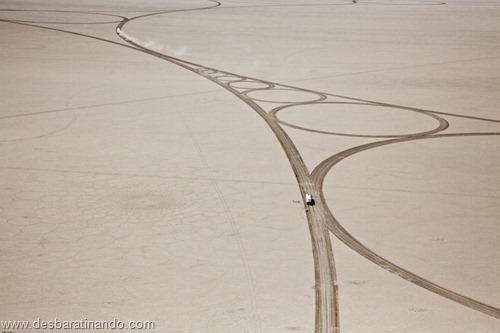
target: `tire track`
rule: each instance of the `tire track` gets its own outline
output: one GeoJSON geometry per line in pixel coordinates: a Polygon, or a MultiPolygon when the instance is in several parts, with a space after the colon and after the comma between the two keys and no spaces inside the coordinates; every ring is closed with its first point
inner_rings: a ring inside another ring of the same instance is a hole
{"type": "MultiPolygon", "coordinates": [[[[338,290],[333,255],[329,233],[324,220],[325,216],[322,209],[318,209],[318,204],[314,207],[309,208],[305,205],[312,244],[315,274],[315,291],[316,299],[315,332],[320,333],[327,333],[339,332],[340,329],[339,320],[338,290]]],[[[226,84],[222,83],[215,78],[204,76],[208,79],[224,88],[239,98],[259,114],[272,130],[282,147],[289,161],[298,183],[302,198],[302,202],[306,202],[305,197],[306,193],[319,194],[316,186],[311,180],[308,170],[303,160],[296,147],[290,138],[277,122],[273,121],[261,107],[254,101],[247,96],[240,93],[226,84]]]]}
{"type": "Polygon", "coordinates": [[[320,200],[326,208],[327,222],[328,229],[345,244],[362,256],[379,266],[392,273],[414,284],[457,303],[496,318],[500,318],[500,309],[494,307],[458,293],[436,284],[401,267],[380,256],[364,245],[348,232],[338,221],[327,207],[323,191],[323,186],[324,180],[328,172],[337,164],[343,160],[353,155],[367,150],[392,144],[407,142],[416,140],[431,139],[447,137],[479,136],[492,135],[500,135],[500,133],[492,132],[494,133],[469,133],[426,135],[427,136],[410,136],[370,143],[358,146],[344,151],[334,155],[320,163],[311,173],[311,177],[320,189],[320,200]]]}
{"type": "MultiPolygon", "coordinates": [[[[0,19],[0,21],[84,37],[108,43],[138,51],[160,58],[206,78],[227,90],[244,102],[260,115],[271,128],[285,152],[295,173],[303,201],[305,203],[305,193],[318,193],[314,185],[310,180],[309,171],[292,141],[278,123],[270,119],[265,111],[254,101],[225,82],[220,81],[219,77],[232,77],[244,81],[250,78],[227,72],[220,71],[176,58],[148,49],[129,39],[122,34],[122,29],[125,24],[136,19],[168,13],[169,11],[165,11],[140,16],[129,19],[124,19],[116,28],[116,33],[130,45],[126,45],[102,38],[66,30],[33,24],[0,19]]],[[[315,333],[334,333],[339,332],[339,319],[337,283],[329,232],[325,225],[323,210],[319,209],[310,209],[307,214],[312,243],[312,248],[314,261],[316,302],[315,333]]],[[[275,87],[275,83],[254,79],[250,80],[268,85],[270,90],[275,87]]],[[[200,8],[199,11],[220,6],[219,2],[214,1],[214,6],[200,8]]],[[[171,12],[191,11],[196,9],[170,11],[171,12]]],[[[301,91],[312,92],[305,89],[293,88],[301,91]]],[[[250,297],[254,297],[252,290],[250,286],[250,297]]],[[[253,320],[258,321],[258,317],[253,320]]]]}
{"type": "MultiPolygon", "coordinates": [[[[146,48],[131,40],[122,33],[124,25],[132,20],[151,16],[156,14],[149,14],[122,21],[116,29],[119,36],[141,51],[160,58],[182,67],[209,80],[230,92],[245,103],[264,119],[275,135],[282,147],[296,176],[303,201],[306,209],[312,244],[315,274],[315,296],[316,300],[315,323],[315,333],[336,333],[340,331],[339,324],[338,288],[329,231],[325,228],[324,214],[320,214],[323,210],[307,209],[305,193],[318,193],[310,180],[309,172],[300,154],[290,138],[277,122],[268,117],[267,113],[252,99],[231,86],[231,83],[245,81],[250,78],[232,73],[221,71],[177,58],[168,56],[146,48]],[[233,77],[235,81],[225,82],[221,81],[219,77],[233,77]]],[[[274,83],[255,79],[251,80],[267,85],[267,89],[276,88],[274,83]]],[[[221,5],[218,1],[216,6],[204,8],[203,9],[215,8],[221,5]]]]}
{"type": "Polygon", "coordinates": [[[403,136],[418,136],[434,134],[442,131],[449,127],[449,123],[443,118],[438,116],[432,112],[425,110],[396,106],[373,102],[368,103],[360,102],[332,102],[312,101],[314,102],[300,103],[296,103],[289,105],[280,106],[271,110],[270,115],[272,117],[279,123],[288,127],[319,134],[365,138],[399,138],[403,136]],[[398,135],[377,135],[355,134],[343,133],[317,130],[296,125],[281,120],[277,117],[277,113],[282,110],[295,106],[314,105],[326,105],[324,104],[343,105],[361,105],[378,107],[382,106],[394,109],[400,109],[405,111],[409,111],[421,114],[433,118],[439,122],[438,126],[436,128],[423,132],[398,135]]]}
{"type": "MultiPolygon", "coordinates": [[[[285,153],[296,176],[303,202],[305,202],[305,193],[318,193],[310,179],[309,172],[300,154],[290,138],[278,123],[268,116],[267,112],[262,109],[253,99],[231,87],[231,83],[249,80],[260,83],[267,87],[255,90],[267,90],[276,88],[277,84],[271,82],[243,76],[233,73],[222,71],[162,54],[144,47],[126,37],[122,32],[124,25],[133,19],[127,19],[118,25],[116,29],[119,36],[139,50],[172,63],[204,77],[228,91],[244,102],[258,114],[259,114],[272,130],[285,153]],[[221,77],[233,79],[221,81],[221,77]]],[[[332,248],[329,233],[325,226],[325,217],[324,210],[319,209],[309,210],[307,205],[305,205],[312,242],[315,274],[315,293],[316,297],[315,332],[320,333],[334,333],[340,331],[339,320],[338,289],[332,248]]],[[[293,87],[294,90],[323,95],[325,94],[293,87]]],[[[148,14],[134,19],[155,15],[148,14]]]]}

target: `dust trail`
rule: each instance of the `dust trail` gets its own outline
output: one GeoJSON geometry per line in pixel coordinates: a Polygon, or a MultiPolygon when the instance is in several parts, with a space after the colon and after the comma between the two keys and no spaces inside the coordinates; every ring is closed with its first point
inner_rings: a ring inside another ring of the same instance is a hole
{"type": "Polygon", "coordinates": [[[117,27],[116,31],[119,36],[125,40],[132,42],[146,49],[158,52],[165,51],[171,54],[175,54],[176,56],[180,56],[184,55],[187,51],[187,46],[184,45],[176,48],[172,47],[167,47],[163,44],[152,40],[148,40],[144,41],[137,38],[124,32],[124,31],[117,27]]]}

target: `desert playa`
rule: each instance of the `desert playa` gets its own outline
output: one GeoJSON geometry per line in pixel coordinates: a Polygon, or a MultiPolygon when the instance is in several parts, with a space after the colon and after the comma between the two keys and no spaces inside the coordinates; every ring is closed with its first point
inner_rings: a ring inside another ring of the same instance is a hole
{"type": "Polygon", "coordinates": [[[495,0],[315,0],[139,1],[3,0],[0,5],[0,333],[64,331],[62,324],[74,331],[105,332],[120,330],[166,333],[285,333],[289,332],[358,333],[500,332],[500,2],[495,0]],[[114,323],[112,328],[89,324],[97,322],[114,323]]]}

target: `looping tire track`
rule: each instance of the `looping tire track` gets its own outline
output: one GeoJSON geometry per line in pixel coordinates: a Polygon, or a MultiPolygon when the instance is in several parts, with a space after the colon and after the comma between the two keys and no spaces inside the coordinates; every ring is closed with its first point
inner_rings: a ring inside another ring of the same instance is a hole
{"type": "Polygon", "coordinates": [[[278,107],[271,110],[270,115],[272,117],[279,123],[285,126],[296,129],[321,134],[332,135],[349,137],[370,138],[397,138],[409,136],[417,136],[428,135],[441,132],[447,128],[449,124],[445,119],[429,111],[425,110],[403,107],[371,102],[370,103],[364,102],[325,102],[321,101],[315,101],[299,103],[295,103],[278,107]],[[337,105],[342,104],[376,106],[384,106],[389,108],[400,109],[417,113],[433,118],[438,121],[439,125],[434,129],[419,133],[396,135],[372,135],[354,134],[330,132],[326,131],[312,129],[299,126],[281,120],[277,117],[277,113],[282,110],[295,106],[314,105],[324,105],[326,104],[333,104],[337,105]]]}
{"type": "MultiPolygon", "coordinates": [[[[338,221],[328,208],[328,213],[327,225],[329,230],[344,243],[359,254],[381,267],[416,285],[428,290],[462,305],[496,318],[500,318],[500,309],[478,301],[445,288],[402,268],[377,254],[368,248],[351,235],[338,221]]],[[[312,172],[311,177],[321,190],[320,199],[326,208],[327,207],[322,188],[326,175],[333,167],[344,159],[358,153],[371,149],[387,145],[417,140],[450,137],[473,136],[496,135],[500,135],[500,133],[469,133],[447,134],[441,134],[429,136],[410,136],[370,143],[349,149],[334,155],[320,163],[312,172]]]]}
{"type": "MultiPolygon", "coordinates": [[[[124,25],[133,19],[127,19],[120,23],[116,29],[118,35],[138,50],[173,63],[205,78],[222,87],[243,101],[263,118],[277,138],[289,160],[291,166],[296,176],[302,198],[302,202],[306,202],[305,193],[312,193],[319,194],[314,185],[310,180],[309,172],[297,149],[290,138],[277,122],[272,119],[255,101],[231,86],[231,83],[249,80],[262,83],[265,87],[251,90],[270,90],[276,88],[277,84],[267,81],[251,78],[228,72],[222,71],[172,57],[148,49],[126,38],[120,33],[124,25]],[[224,82],[219,79],[222,77],[235,79],[224,82]]],[[[336,333],[340,331],[339,318],[338,292],[333,254],[330,237],[324,218],[327,216],[324,209],[309,209],[305,204],[312,243],[315,274],[315,292],[316,296],[315,333],[336,333]]],[[[326,95],[312,91],[308,91],[321,96],[319,100],[326,99],[326,95]]],[[[212,1],[218,4],[214,6],[200,9],[208,9],[220,6],[220,2],[212,1]]],[[[133,18],[137,19],[156,14],[149,14],[133,18]]],[[[295,90],[304,91],[308,90],[290,87],[295,90]]]]}
{"type": "MultiPolygon", "coordinates": [[[[318,205],[314,208],[309,208],[305,205],[313,250],[313,254],[315,274],[315,291],[316,297],[315,332],[321,332],[330,333],[339,332],[339,319],[338,290],[332,248],[328,229],[325,228],[326,224],[324,210],[317,208],[322,205],[318,205]]],[[[208,77],[206,78],[223,87],[243,101],[261,116],[271,129],[277,138],[289,160],[291,166],[296,176],[302,198],[302,202],[306,203],[305,196],[306,193],[313,193],[318,194],[317,188],[313,183],[310,178],[309,172],[300,154],[290,138],[277,122],[274,122],[263,109],[251,99],[234,89],[220,82],[216,78],[208,77]]]]}

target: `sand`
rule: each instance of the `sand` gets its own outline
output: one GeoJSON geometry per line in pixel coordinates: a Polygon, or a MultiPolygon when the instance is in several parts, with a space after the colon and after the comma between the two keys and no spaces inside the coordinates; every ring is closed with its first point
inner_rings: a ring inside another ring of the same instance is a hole
{"type": "MultiPolygon", "coordinates": [[[[89,321],[154,322],[154,332],[500,332],[500,229],[500,127],[499,104],[500,4],[494,0],[408,1],[404,0],[326,1],[104,1],[2,1],[0,17],[0,157],[0,321],[89,321]],[[316,206],[305,205],[305,193],[314,194],[316,206]]],[[[0,332],[32,332],[37,330],[0,327],[0,332]]]]}

